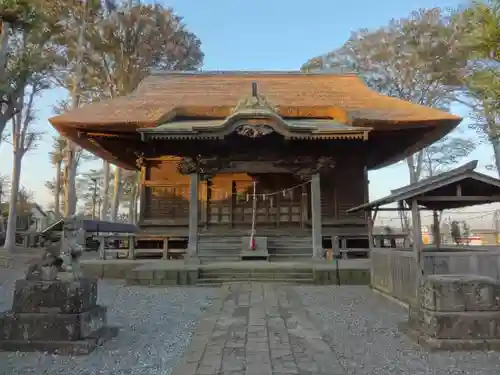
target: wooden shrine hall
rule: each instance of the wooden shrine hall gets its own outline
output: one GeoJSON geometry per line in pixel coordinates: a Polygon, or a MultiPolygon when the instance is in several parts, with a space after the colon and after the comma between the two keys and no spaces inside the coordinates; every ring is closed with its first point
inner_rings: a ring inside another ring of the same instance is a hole
{"type": "Polygon", "coordinates": [[[367,87],[361,79],[351,74],[338,75],[329,73],[208,71],[204,72],[152,72],[131,95],[87,105],[52,118],[50,122],[63,135],[94,154],[122,168],[141,170],[141,187],[139,225],[141,232],[188,238],[188,257],[236,259],[248,236],[264,237],[271,259],[320,257],[332,237],[339,238],[342,250],[368,248],[368,230],[364,213],[348,213],[349,209],[369,202],[367,172],[396,162],[440,139],[458,125],[461,119],[448,113],[381,95],[367,87]]]}

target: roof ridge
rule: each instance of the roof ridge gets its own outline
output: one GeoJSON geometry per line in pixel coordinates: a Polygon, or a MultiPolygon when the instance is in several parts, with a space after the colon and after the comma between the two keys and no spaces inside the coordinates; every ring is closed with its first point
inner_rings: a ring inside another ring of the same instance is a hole
{"type": "Polygon", "coordinates": [[[356,73],[352,72],[340,73],[336,73],[332,71],[310,71],[306,72],[298,70],[297,71],[277,70],[228,70],[184,71],[169,71],[165,70],[151,69],[149,72],[149,76],[219,76],[239,76],[237,77],[257,75],[266,76],[303,76],[305,77],[314,76],[355,77],[359,77],[356,73]]]}

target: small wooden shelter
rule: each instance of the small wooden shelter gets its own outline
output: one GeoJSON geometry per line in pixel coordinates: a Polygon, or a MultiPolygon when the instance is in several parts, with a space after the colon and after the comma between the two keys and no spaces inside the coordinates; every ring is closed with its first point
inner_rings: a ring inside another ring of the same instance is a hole
{"type": "MultiPolygon", "coordinates": [[[[412,210],[412,226],[413,248],[418,267],[421,267],[420,259],[423,247],[422,240],[420,216],[419,211],[423,209],[433,211],[434,215],[435,241],[433,246],[440,247],[439,221],[439,213],[447,209],[455,209],[490,203],[500,202],[500,180],[475,171],[478,163],[476,159],[457,168],[423,180],[415,184],[409,185],[392,191],[390,195],[350,209],[349,212],[355,212],[364,211],[369,213],[369,227],[372,227],[378,211],[386,209],[382,206],[397,203],[398,207],[390,210],[412,210]]],[[[374,243],[371,239],[369,244],[373,249],[374,243]]]]}

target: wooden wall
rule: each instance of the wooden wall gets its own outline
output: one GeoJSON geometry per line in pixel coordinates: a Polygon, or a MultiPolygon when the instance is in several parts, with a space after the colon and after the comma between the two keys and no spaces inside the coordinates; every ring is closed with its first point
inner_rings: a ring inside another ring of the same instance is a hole
{"type": "Polygon", "coordinates": [[[364,213],[347,214],[345,211],[351,208],[362,204],[366,202],[368,198],[367,191],[368,187],[365,178],[365,170],[362,161],[339,161],[332,171],[322,175],[320,180],[321,186],[322,213],[323,225],[336,222],[340,220],[364,220],[364,213]]]}
{"type": "Polygon", "coordinates": [[[155,161],[146,166],[144,171],[143,182],[145,186],[145,193],[144,191],[145,202],[143,210],[143,220],[157,220],[165,223],[165,225],[188,225],[189,215],[189,197],[190,181],[189,176],[182,175],[177,169],[178,158],[173,157],[167,160],[155,161]]]}
{"type": "MultiPolygon", "coordinates": [[[[143,182],[145,186],[143,216],[146,221],[156,221],[165,225],[188,225],[189,215],[189,197],[190,181],[189,176],[180,174],[177,170],[178,158],[173,157],[166,160],[152,162],[144,171],[143,182]]],[[[200,182],[199,192],[200,210],[200,224],[206,223],[244,225],[251,221],[252,208],[251,199],[247,199],[247,195],[252,194],[252,177],[245,173],[228,173],[217,175],[211,179],[211,189],[208,190],[207,181],[200,182]],[[210,204],[206,203],[210,195],[210,204]]],[[[367,198],[367,186],[365,180],[364,166],[361,161],[339,161],[334,169],[330,172],[321,175],[321,191],[323,226],[345,220],[363,221],[363,213],[349,215],[345,213],[347,209],[364,203],[367,198]]],[[[257,222],[274,224],[278,221],[298,224],[310,217],[310,188],[307,184],[304,188],[298,188],[284,194],[275,195],[270,199],[258,198],[257,222]]],[[[279,191],[300,184],[300,180],[291,175],[281,174],[260,175],[256,190],[259,194],[279,191]]]]}

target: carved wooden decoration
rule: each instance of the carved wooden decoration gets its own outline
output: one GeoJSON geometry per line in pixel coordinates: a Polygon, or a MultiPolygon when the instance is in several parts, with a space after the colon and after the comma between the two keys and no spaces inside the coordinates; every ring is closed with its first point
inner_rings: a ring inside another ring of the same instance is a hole
{"type": "Polygon", "coordinates": [[[177,164],[177,168],[180,174],[190,174],[199,172],[198,163],[198,162],[195,158],[189,157],[185,157],[177,164]]]}
{"type": "Polygon", "coordinates": [[[306,180],[310,178],[312,174],[319,173],[323,173],[330,169],[335,168],[335,162],[332,157],[318,157],[320,158],[309,156],[300,156],[290,160],[282,160],[275,162],[275,166],[287,169],[292,173],[296,175],[303,180],[306,180]]]}
{"type": "Polygon", "coordinates": [[[137,152],[135,153],[136,159],[136,167],[139,169],[144,166],[146,165],[146,163],[145,158],[143,153],[139,153],[137,152]]]}
{"type": "Polygon", "coordinates": [[[205,158],[201,156],[195,157],[185,157],[178,163],[177,168],[180,174],[186,174],[198,173],[209,176],[216,174],[220,171],[224,169],[229,167],[231,162],[229,158],[221,158],[217,157],[209,158],[205,158]]]}
{"type": "Polygon", "coordinates": [[[235,129],[235,133],[239,135],[251,138],[259,138],[270,134],[274,131],[270,126],[264,125],[240,125],[235,129]]]}
{"type": "Polygon", "coordinates": [[[256,111],[269,112],[273,112],[277,113],[278,109],[273,105],[269,102],[268,102],[264,96],[258,94],[257,88],[257,84],[253,82],[252,87],[252,94],[250,97],[240,100],[231,112],[234,114],[238,112],[252,110],[256,111]]]}

